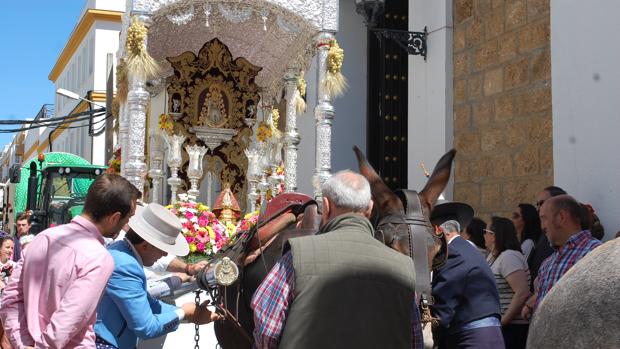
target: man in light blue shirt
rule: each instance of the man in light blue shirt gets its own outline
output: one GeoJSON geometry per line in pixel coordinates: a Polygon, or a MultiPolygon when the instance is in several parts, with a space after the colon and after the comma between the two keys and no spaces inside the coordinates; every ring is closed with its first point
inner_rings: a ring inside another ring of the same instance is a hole
{"type": "Polygon", "coordinates": [[[179,308],[156,300],[147,293],[147,285],[143,267],[150,266],[168,253],[179,256],[189,254],[189,247],[181,231],[181,224],[177,217],[161,205],[151,204],[146,208],[138,208],[135,215],[129,222],[129,230],[124,239],[111,244],[108,249],[114,260],[115,266],[98,307],[95,328],[97,348],[135,349],[138,339],[156,338],[177,329],[181,319],[198,324],[204,324],[219,319],[218,315],[208,310],[205,303],[197,307],[194,303],[187,303],[179,308]]]}

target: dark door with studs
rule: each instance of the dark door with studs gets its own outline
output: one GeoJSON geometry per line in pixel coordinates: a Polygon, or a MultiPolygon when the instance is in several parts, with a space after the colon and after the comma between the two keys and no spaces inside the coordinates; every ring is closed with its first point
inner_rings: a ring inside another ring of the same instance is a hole
{"type": "MultiPolygon", "coordinates": [[[[368,86],[367,153],[370,162],[391,189],[407,188],[407,158],[408,72],[408,53],[394,41],[368,31],[368,86]]],[[[408,0],[386,0],[384,14],[377,19],[376,27],[389,29],[408,30],[408,0]]]]}

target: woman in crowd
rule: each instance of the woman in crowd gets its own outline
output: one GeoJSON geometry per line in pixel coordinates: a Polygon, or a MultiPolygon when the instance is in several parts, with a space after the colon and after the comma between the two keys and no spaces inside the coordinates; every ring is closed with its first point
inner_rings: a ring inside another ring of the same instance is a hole
{"type": "Polygon", "coordinates": [[[465,232],[462,235],[462,237],[471,242],[472,242],[483,255],[486,259],[488,252],[485,246],[484,231],[488,225],[482,219],[475,217],[466,228],[465,232]]]}
{"type": "MultiPolygon", "coordinates": [[[[1,295],[7,283],[15,263],[12,259],[14,245],[13,238],[8,234],[0,230],[0,293],[1,295]]],[[[2,323],[0,321],[0,349],[11,349],[12,347],[7,336],[5,335],[2,323]]]]}
{"type": "Polygon", "coordinates": [[[15,264],[12,259],[14,244],[12,237],[6,235],[1,237],[0,238],[0,294],[4,289],[12,271],[15,264]]]}
{"type": "Polygon", "coordinates": [[[541,228],[541,224],[538,212],[534,206],[530,204],[522,203],[518,205],[517,209],[512,216],[512,221],[516,230],[517,238],[519,242],[526,261],[540,237],[542,233],[541,228]]]}
{"type": "Polygon", "coordinates": [[[490,229],[485,229],[484,239],[489,254],[487,259],[494,274],[500,297],[502,331],[507,349],[518,348],[525,348],[529,322],[520,316],[523,305],[529,296],[529,270],[525,257],[521,252],[514,225],[511,220],[501,217],[492,217],[490,229]]]}

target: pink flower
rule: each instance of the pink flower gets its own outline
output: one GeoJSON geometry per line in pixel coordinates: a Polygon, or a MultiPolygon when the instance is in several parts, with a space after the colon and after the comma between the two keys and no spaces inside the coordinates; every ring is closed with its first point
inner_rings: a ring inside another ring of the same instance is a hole
{"type": "Polygon", "coordinates": [[[215,230],[214,228],[215,236],[216,234],[215,241],[218,242],[222,240],[222,232],[218,230],[215,230]]]}
{"type": "Polygon", "coordinates": [[[198,218],[198,224],[202,227],[204,227],[208,225],[209,224],[209,220],[206,216],[202,215],[198,218]]]}
{"type": "Polygon", "coordinates": [[[190,243],[194,242],[195,238],[194,240],[194,237],[186,235],[185,238],[188,243],[190,243]]]}
{"type": "Polygon", "coordinates": [[[189,232],[193,232],[194,230],[193,223],[192,223],[188,221],[184,223],[183,223],[182,227],[189,232]]]}
{"type": "Polygon", "coordinates": [[[189,220],[191,220],[194,216],[194,214],[188,211],[186,211],[185,214],[185,218],[189,220]]]}
{"type": "Polygon", "coordinates": [[[217,241],[216,240],[216,245],[217,249],[220,249],[226,246],[228,242],[228,238],[224,237],[217,241]]]}
{"type": "Polygon", "coordinates": [[[196,246],[198,252],[203,253],[205,250],[205,244],[201,242],[199,242],[196,246]]]}

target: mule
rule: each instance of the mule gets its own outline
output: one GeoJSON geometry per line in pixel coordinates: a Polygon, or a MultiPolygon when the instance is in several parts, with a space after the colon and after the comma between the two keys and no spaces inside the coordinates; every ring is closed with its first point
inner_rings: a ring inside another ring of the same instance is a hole
{"type": "MultiPolygon", "coordinates": [[[[390,247],[408,256],[414,257],[414,242],[410,230],[416,230],[424,239],[423,254],[428,256],[428,260],[423,264],[428,266],[426,278],[431,270],[439,266],[447,259],[447,245],[445,239],[435,233],[429,219],[433,206],[445,188],[450,177],[452,162],[456,153],[453,149],[441,157],[424,187],[419,193],[411,192],[392,192],[379,176],[359,149],[353,147],[358,160],[360,173],[369,181],[376,210],[375,225],[375,237],[390,247]],[[407,212],[404,202],[408,195],[410,200],[417,201],[418,212],[407,212]]],[[[243,250],[236,262],[244,266],[239,280],[236,285],[220,289],[226,310],[236,317],[238,323],[229,318],[215,323],[215,332],[221,347],[225,349],[236,348],[251,348],[251,337],[254,329],[253,314],[250,304],[252,296],[262,281],[282,254],[282,249],[288,238],[318,231],[318,221],[315,202],[311,204],[304,204],[291,211],[296,218],[273,229],[283,232],[266,239],[260,238],[260,230],[267,227],[268,222],[275,222],[272,217],[265,219],[262,215],[260,221],[266,222],[257,229],[259,238],[252,240],[259,244],[258,251],[251,248],[257,246],[245,246],[240,242],[227,252],[243,250]],[[301,215],[302,206],[306,213],[301,215]]]]}

